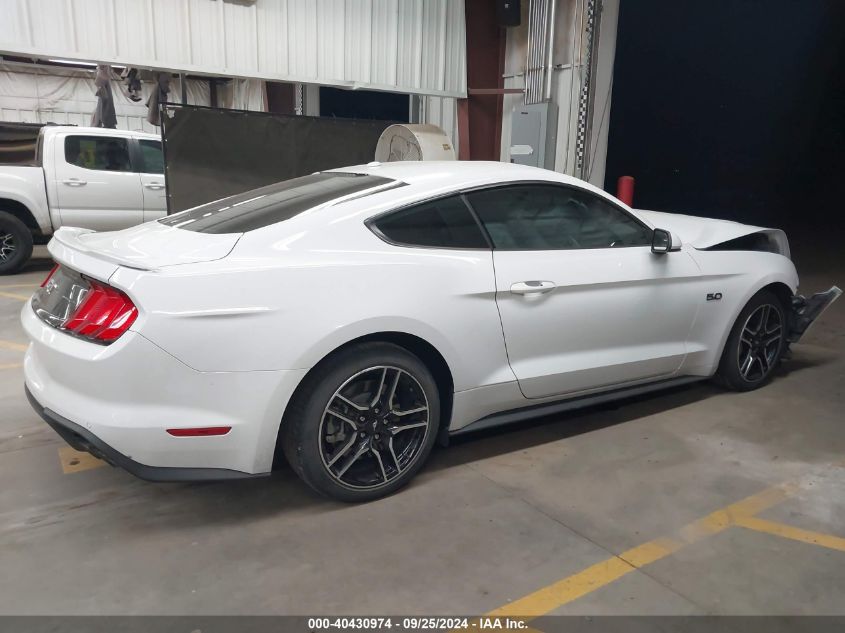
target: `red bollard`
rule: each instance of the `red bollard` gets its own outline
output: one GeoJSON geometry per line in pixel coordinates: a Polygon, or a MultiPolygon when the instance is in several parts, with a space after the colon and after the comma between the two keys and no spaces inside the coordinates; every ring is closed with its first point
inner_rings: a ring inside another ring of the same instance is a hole
{"type": "Polygon", "coordinates": [[[633,199],[635,179],[630,176],[620,176],[617,182],[617,192],[616,197],[629,206],[633,206],[633,199]]]}

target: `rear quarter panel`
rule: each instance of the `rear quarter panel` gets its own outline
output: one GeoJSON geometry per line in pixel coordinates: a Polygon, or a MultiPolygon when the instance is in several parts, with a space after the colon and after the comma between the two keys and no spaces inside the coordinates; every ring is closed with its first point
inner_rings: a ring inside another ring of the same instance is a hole
{"type": "Polygon", "coordinates": [[[240,243],[233,254],[220,262],[174,266],[159,272],[119,268],[110,282],[128,292],[141,311],[132,328],[194,369],[201,371],[258,371],[311,368],[334,349],[354,339],[377,332],[403,332],[422,338],[439,350],[452,370],[456,390],[515,380],[507,361],[496,302],[491,251],[408,248],[387,245],[362,224],[351,230],[322,228],[318,239],[311,243],[303,232],[300,245],[295,234],[275,243],[270,252],[250,257],[240,243]]]}

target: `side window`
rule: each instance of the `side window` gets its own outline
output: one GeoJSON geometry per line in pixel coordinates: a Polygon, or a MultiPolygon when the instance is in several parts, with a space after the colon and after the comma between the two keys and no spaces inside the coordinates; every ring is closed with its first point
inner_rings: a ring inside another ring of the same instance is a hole
{"type": "Polygon", "coordinates": [[[651,245],[651,231],[627,213],[592,193],[571,187],[542,185],[520,185],[511,187],[490,189],[471,193],[466,196],[490,235],[495,248],[503,250],[542,250],[587,249],[651,245]]]}
{"type": "Polygon", "coordinates": [[[128,142],[126,138],[101,136],[78,136],[74,135],[65,137],[65,162],[88,169],[108,171],[132,171],[129,157],[128,142]]]}
{"type": "Polygon", "coordinates": [[[144,173],[160,174],[164,174],[164,160],[162,150],[161,141],[145,140],[141,139],[139,142],[142,160],[142,165],[140,171],[144,173]]]}
{"type": "Polygon", "coordinates": [[[467,207],[460,197],[455,196],[432,201],[397,211],[374,221],[372,227],[390,241],[404,245],[464,249],[489,248],[483,233],[467,207]]]}

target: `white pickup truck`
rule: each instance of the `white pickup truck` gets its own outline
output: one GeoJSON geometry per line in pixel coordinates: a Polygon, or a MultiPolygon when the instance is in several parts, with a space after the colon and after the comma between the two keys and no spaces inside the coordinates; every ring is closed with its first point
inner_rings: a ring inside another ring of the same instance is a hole
{"type": "Polygon", "coordinates": [[[160,136],[152,134],[109,129],[48,125],[40,130],[34,162],[23,165],[0,165],[0,275],[14,273],[26,263],[31,255],[33,243],[45,242],[61,226],[81,227],[99,231],[117,230],[166,216],[164,165],[160,136]]]}

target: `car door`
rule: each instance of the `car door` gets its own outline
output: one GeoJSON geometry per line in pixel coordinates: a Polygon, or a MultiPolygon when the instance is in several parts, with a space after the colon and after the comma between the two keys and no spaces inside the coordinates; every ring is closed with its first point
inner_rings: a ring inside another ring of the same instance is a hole
{"type": "Polygon", "coordinates": [[[493,242],[497,299],[509,361],[526,398],[545,398],[672,376],[680,367],[686,353],[686,342],[698,305],[695,286],[700,270],[686,251],[658,255],[650,252],[652,230],[621,208],[596,194],[577,187],[529,183],[470,192],[466,196],[493,242]]]}
{"type": "Polygon", "coordinates": [[[164,161],[161,140],[140,138],[137,141],[139,150],[140,168],[140,176],[142,189],[144,213],[144,222],[164,217],[167,213],[166,195],[164,169],[164,161]]]}
{"type": "Polygon", "coordinates": [[[143,219],[143,202],[139,174],[134,170],[130,157],[129,139],[121,136],[76,134],[70,133],[56,139],[62,144],[55,153],[53,174],[55,179],[56,207],[63,226],[71,226],[103,231],[123,229],[141,223],[143,219]]]}

